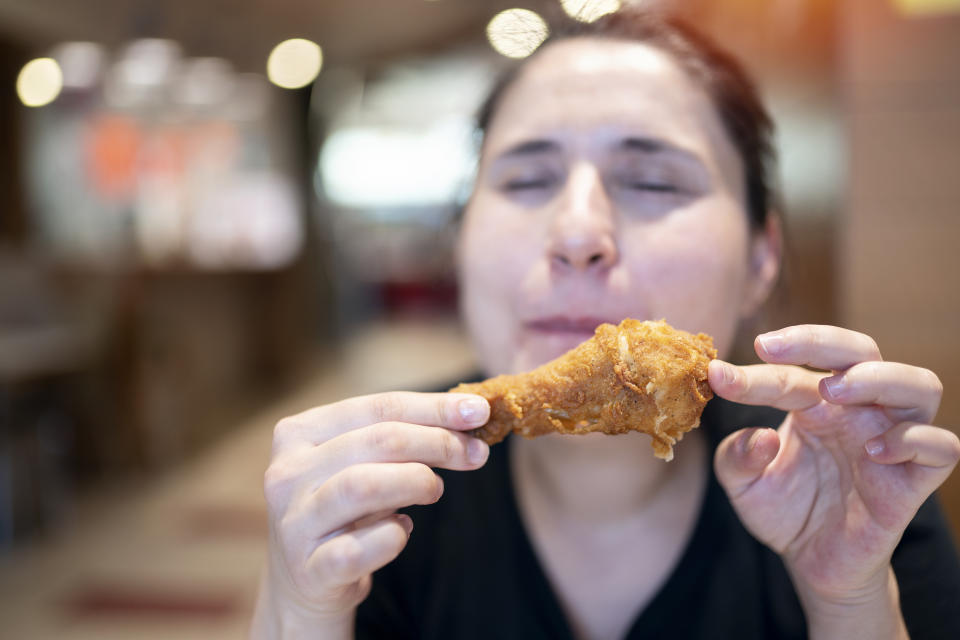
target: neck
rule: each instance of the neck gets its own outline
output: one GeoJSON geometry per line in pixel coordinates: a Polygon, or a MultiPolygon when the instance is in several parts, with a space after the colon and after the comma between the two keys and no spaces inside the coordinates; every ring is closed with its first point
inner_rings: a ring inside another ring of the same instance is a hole
{"type": "Polygon", "coordinates": [[[567,520],[573,519],[591,525],[615,522],[640,514],[659,500],[668,499],[674,490],[687,491],[701,482],[706,445],[699,431],[693,431],[678,445],[676,458],[668,463],[653,457],[649,435],[633,432],[613,437],[603,434],[592,434],[572,436],[550,435],[530,440],[515,438],[511,446],[511,464],[518,490],[535,497],[543,507],[567,520]]]}

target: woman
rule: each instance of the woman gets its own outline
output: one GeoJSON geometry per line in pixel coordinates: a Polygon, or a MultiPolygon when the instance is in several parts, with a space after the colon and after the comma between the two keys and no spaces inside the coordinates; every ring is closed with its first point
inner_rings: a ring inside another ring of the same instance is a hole
{"type": "MultiPolygon", "coordinates": [[[[499,637],[886,638],[960,636],[960,622],[952,608],[960,598],[960,566],[935,503],[927,500],[960,459],[960,440],[950,432],[931,425],[943,390],[935,374],[909,365],[882,361],[876,343],[866,335],[835,327],[797,325],[757,337],[756,351],[765,364],[740,367],[715,360],[708,381],[719,398],[708,406],[701,429],[688,433],[669,465],[652,457],[647,435],[512,438],[492,450],[461,432],[485,423],[490,409],[482,398],[460,394],[391,393],[355,398],[304,412],[278,423],[265,486],[271,517],[270,556],[254,623],[254,637],[499,637]]],[[[722,357],[729,351],[738,323],[763,304],[778,274],[781,239],[767,184],[770,126],[750,84],[733,63],[683,26],[624,10],[573,35],[548,41],[498,88],[482,113],[483,146],[475,190],[463,218],[459,250],[463,311],[485,373],[519,372],[543,363],[586,339],[599,321],[666,318],[674,327],[711,334],[722,357]]]]}

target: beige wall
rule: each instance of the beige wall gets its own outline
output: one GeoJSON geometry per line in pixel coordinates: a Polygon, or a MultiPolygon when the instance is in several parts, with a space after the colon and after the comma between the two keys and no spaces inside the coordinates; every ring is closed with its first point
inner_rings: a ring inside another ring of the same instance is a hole
{"type": "MultiPolygon", "coordinates": [[[[960,15],[908,18],[898,14],[890,1],[847,0],[840,17],[840,80],[848,127],[850,164],[847,205],[841,218],[837,245],[838,287],[837,308],[841,324],[874,335],[887,359],[919,364],[937,372],[946,389],[937,422],[956,431],[960,426],[960,197],[960,15]]],[[[941,492],[956,529],[960,534],[960,474],[956,472],[941,492]]]]}

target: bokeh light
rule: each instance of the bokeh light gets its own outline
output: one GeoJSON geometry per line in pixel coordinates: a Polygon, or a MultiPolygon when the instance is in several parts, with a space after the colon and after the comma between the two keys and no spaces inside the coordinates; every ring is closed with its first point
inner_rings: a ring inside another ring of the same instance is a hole
{"type": "Polygon", "coordinates": [[[63,77],[63,85],[65,89],[84,90],[89,90],[95,87],[101,80],[106,60],[106,54],[103,46],[93,42],[76,41],[63,43],[54,49],[52,56],[60,66],[63,77]]]}
{"type": "Polygon", "coordinates": [[[182,64],[173,91],[179,103],[196,108],[206,108],[219,113],[228,101],[234,89],[234,73],[231,65],[227,60],[213,57],[186,59],[182,64]]]}
{"type": "Polygon", "coordinates": [[[621,6],[620,0],[561,0],[561,4],[564,10],[570,17],[582,22],[591,23],[603,16],[617,11],[621,6]]]}
{"type": "Polygon", "coordinates": [[[51,58],[39,58],[30,61],[23,67],[18,76],[16,84],[17,94],[24,105],[31,107],[38,107],[46,105],[56,99],[63,87],[63,74],[57,62],[51,58]]]}
{"type": "Polygon", "coordinates": [[[297,38],[287,40],[277,45],[269,55],[267,63],[267,75],[272,83],[282,88],[295,89],[303,87],[311,83],[318,75],[322,66],[322,52],[320,46],[309,40],[297,38]]]}
{"type": "Polygon", "coordinates": [[[549,33],[549,28],[543,18],[536,13],[527,9],[513,8],[502,11],[492,18],[487,26],[486,33],[491,46],[500,54],[510,58],[523,58],[534,52],[546,38],[549,33]]]}

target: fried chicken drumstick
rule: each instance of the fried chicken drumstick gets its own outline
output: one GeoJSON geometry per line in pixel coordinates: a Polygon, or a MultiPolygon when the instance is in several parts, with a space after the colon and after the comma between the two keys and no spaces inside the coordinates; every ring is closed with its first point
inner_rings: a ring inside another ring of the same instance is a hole
{"type": "Polygon", "coordinates": [[[525,374],[502,375],[477,383],[460,384],[450,391],[479,394],[491,403],[491,417],[487,424],[471,433],[489,444],[500,442],[512,431],[529,438],[549,433],[580,434],[595,432],[618,434],[633,430],[652,435],[654,455],[668,461],[673,458],[673,445],[688,431],[698,426],[702,410],[713,394],[707,383],[707,365],[717,354],[710,336],[703,334],[694,335],[672,328],[665,322],[640,321],[628,318],[617,325],[601,324],[590,339],[556,359],[525,374]]]}

